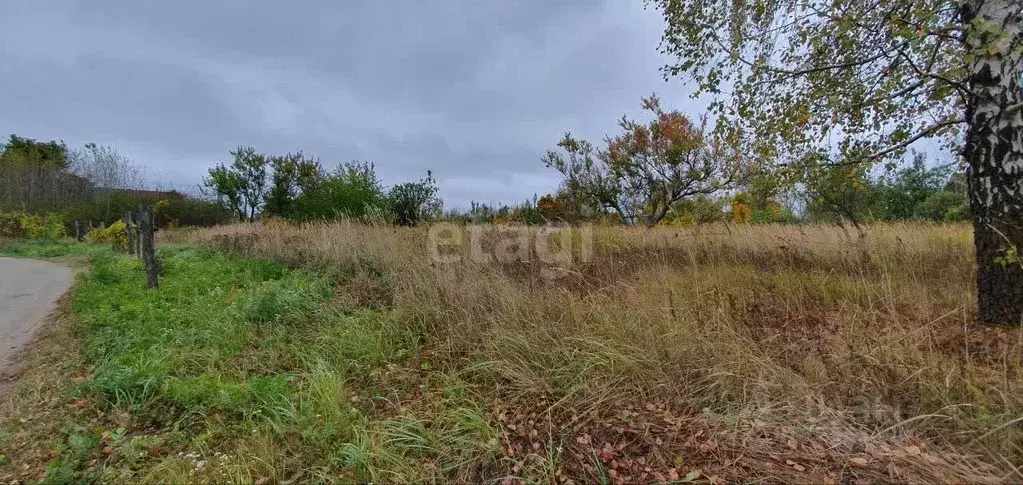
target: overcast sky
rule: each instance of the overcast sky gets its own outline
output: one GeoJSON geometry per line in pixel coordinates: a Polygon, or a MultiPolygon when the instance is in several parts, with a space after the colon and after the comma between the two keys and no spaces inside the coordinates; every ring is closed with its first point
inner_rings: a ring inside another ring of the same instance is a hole
{"type": "Polygon", "coordinates": [[[246,144],[268,154],[302,150],[330,166],[352,159],[373,162],[386,184],[419,178],[432,168],[448,206],[466,206],[470,200],[513,203],[554,190],[559,176],[542,165],[540,158],[567,131],[588,138],[602,138],[622,114],[640,115],[639,98],[656,91],[667,105],[698,114],[681,81],[664,82],[658,69],[669,60],[656,51],[664,27],[657,11],[644,9],[642,0],[416,1],[176,1],[172,2],[4,0],[0,5],[0,131],[41,139],[62,139],[75,148],[89,141],[115,146],[166,186],[195,185],[210,165],[229,160],[228,150],[246,144]]]}

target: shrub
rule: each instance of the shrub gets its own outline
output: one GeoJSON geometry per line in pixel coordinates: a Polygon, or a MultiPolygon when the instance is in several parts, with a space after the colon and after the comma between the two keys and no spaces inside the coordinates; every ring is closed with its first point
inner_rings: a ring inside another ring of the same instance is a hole
{"type": "Polygon", "coordinates": [[[701,196],[683,200],[673,205],[672,209],[666,217],[665,225],[676,227],[683,227],[698,224],[719,222],[731,216],[724,211],[724,204],[728,201],[724,198],[701,196]]]}
{"type": "Polygon", "coordinates": [[[141,203],[154,205],[155,221],[158,227],[192,226],[209,227],[232,220],[231,214],[214,202],[190,198],[175,192],[119,191],[109,191],[98,197],[81,201],[69,210],[66,219],[71,220],[100,222],[111,224],[123,217],[126,212],[134,212],[141,203]]]}
{"type": "Polygon", "coordinates": [[[43,215],[20,212],[0,212],[0,237],[55,240],[66,237],[63,217],[56,214],[47,214],[43,215]]]}
{"type": "Polygon", "coordinates": [[[968,220],[969,216],[965,196],[959,193],[942,190],[934,193],[930,195],[921,203],[916,208],[918,217],[934,221],[951,222],[968,220]]]}
{"type": "Polygon", "coordinates": [[[786,208],[776,201],[771,200],[767,201],[750,215],[750,222],[756,224],[789,223],[794,222],[795,216],[790,209],[786,208]]]}
{"type": "Polygon", "coordinates": [[[302,221],[348,218],[363,220],[389,218],[383,208],[386,204],[382,187],[374,172],[374,167],[370,164],[352,162],[344,165],[302,193],[294,202],[291,211],[284,215],[290,219],[302,221]]]}
{"type": "Polygon", "coordinates": [[[90,229],[86,236],[86,241],[95,244],[109,244],[113,249],[121,251],[126,251],[128,247],[127,235],[125,231],[126,227],[123,221],[119,220],[105,228],[94,228],[90,229]]]}
{"type": "Polygon", "coordinates": [[[396,223],[403,226],[414,226],[432,216],[440,213],[442,204],[437,196],[438,188],[431,172],[428,171],[426,178],[416,182],[410,182],[393,186],[389,192],[389,196],[396,223]]]}
{"type": "Polygon", "coordinates": [[[156,222],[159,227],[169,227],[188,226],[209,227],[229,222],[233,219],[232,214],[215,202],[191,198],[169,199],[164,210],[156,214],[157,218],[156,222]]]}
{"type": "Polygon", "coordinates": [[[731,210],[733,223],[738,224],[747,224],[751,222],[751,212],[748,205],[732,201],[731,210]]]}

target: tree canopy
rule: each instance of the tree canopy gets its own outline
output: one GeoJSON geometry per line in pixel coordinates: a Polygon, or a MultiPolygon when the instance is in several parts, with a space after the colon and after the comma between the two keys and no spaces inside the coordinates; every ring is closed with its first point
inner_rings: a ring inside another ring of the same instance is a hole
{"type": "Polygon", "coordinates": [[[213,191],[228,210],[236,214],[239,220],[252,220],[265,204],[269,184],[268,177],[268,161],[266,156],[258,153],[251,147],[241,147],[230,152],[234,161],[229,165],[221,164],[208,170],[208,177],[203,181],[204,186],[213,191]]]}
{"type": "Polygon", "coordinates": [[[919,139],[940,137],[946,147],[959,147],[965,120],[967,71],[961,37],[964,26],[959,23],[960,10],[956,3],[942,0],[868,2],[825,0],[797,0],[770,2],[655,0],[667,22],[662,50],[678,60],[664,69],[667,76],[682,76],[695,82],[698,94],[709,94],[714,98],[712,109],[724,128],[738,134],[761,155],[787,163],[805,160],[808,154],[823,155],[828,162],[868,162],[900,157],[908,146],[919,139]]]}
{"type": "Polygon", "coordinates": [[[68,167],[69,151],[63,142],[52,141],[44,142],[11,134],[0,153],[0,165],[5,166],[19,165],[29,167],[56,169],[62,169],[68,167]]]}
{"type": "Polygon", "coordinates": [[[677,110],[665,111],[655,95],[642,100],[642,107],[653,115],[654,119],[645,123],[622,117],[619,123],[622,133],[606,137],[602,149],[585,140],[578,140],[567,133],[558,145],[565,153],[548,151],[542,162],[564,174],[567,189],[586,198],[587,202],[603,209],[612,210],[627,224],[655,225],[665,217],[673,204],[688,197],[711,194],[731,186],[740,180],[749,169],[746,159],[740,156],[733,146],[707,136],[701,124],[697,124],[677,110]]]}

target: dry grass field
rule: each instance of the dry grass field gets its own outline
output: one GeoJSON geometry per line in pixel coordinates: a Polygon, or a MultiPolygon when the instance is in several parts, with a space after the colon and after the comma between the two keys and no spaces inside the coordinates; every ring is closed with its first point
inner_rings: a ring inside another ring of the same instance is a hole
{"type": "MultiPolygon", "coordinates": [[[[677,229],[596,228],[573,235],[575,261],[555,269],[528,256],[516,260],[439,262],[430,256],[429,230],[334,223],[296,226],[269,222],[163,234],[163,241],[211,246],[246,258],[265,258],[334,276],[334,302],[352,310],[369,309],[386,314],[396,339],[416,335],[418,353],[390,362],[377,379],[409,380],[374,405],[374,418],[357,434],[372,451],[371,478],[387,481],[445,477],[470,481],[516,477],[531,481],[767,481],[836,483],[883,481],[989,483],[1020,481],[1023,333],[1016,328],[980,326],[975,320],[971,229],[966,225],[899,224],[870,226],[863,237],[835,226],[705,226],[677,229]],[[388,459],[387,449],[414,448],[427,430],[442,434],[449,419],[447,401],[465,398],[481,406],[490,445],[437,438],[443,447],[409,462],[404,451],[388,459]],[[583,239],[593,242],[587,262],[581,260],[583,239]],[[458,381],[456,397],[447,383],[458,381]]],[[[485,228],[482,251],[491,254],[504,238],[500,228],[485,228]]],[[[469,254],[465,239],[461,247],[444,249],[469,254]]]]}

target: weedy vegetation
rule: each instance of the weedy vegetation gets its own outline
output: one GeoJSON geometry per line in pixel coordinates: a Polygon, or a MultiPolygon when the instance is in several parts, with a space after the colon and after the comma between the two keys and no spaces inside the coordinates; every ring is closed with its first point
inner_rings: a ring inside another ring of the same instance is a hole
{"type": "Polygon", "coordinates": [[[839,482],[866,481],[998,483],[1019,481],[1023,330],[977,325],[971,228],[963,224],[890,224],[869,226],[864,237],[833,226],[698,226],[691,228],[593,228],[593,257],[556,270],[535,260],[441,263],[429,258],[428,228],[335,223],[288,224],[269,222],[161,232],[162,287],[149,291],[138,261],[103,248],[61,243],[27,243],[5,249],[8,253],[53,257],[84,250],[93,262],[67,303],[66,317],[46,331],[29,370],[7,393],[1,439],[5,480],[160,482],[559,482],[839,482]]]}

